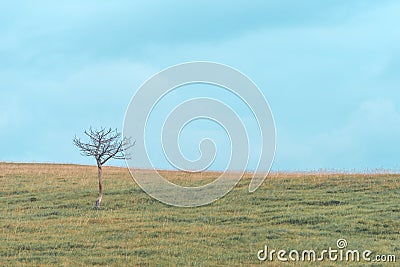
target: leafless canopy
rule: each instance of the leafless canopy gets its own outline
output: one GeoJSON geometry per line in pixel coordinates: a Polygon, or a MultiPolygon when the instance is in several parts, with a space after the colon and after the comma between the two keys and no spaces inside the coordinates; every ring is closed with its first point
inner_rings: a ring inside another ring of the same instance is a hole
{"type": "Polygon", "coordinates": [[[108,128],[102,128],[99,130],[95,130],[90,127],[89,130],[85,130],[84,132],[89,138],[89,142],[83,142],[75,136],[73,143],[80,149],[82,156],[91,156],[95,157],[98,166],[100,167],[104,164],[110,159],[129,159],[131,155],[126,153],[128,149],[135,145],[135,142],[132,142],[131,138],[124,137],[121,141],[121,133],[118,132],[117,129],[108,128]]]}

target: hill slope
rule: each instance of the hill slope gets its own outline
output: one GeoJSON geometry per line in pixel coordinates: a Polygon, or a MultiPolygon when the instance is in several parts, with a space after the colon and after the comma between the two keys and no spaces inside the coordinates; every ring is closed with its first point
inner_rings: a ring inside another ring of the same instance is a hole
{"type": "MultiPolygon", "coordinates": [[[[347,240],[349,249],[370,250],[375,254],[396,254],[400,258],[400,180],[398,175],[390,174],[271,174],[255,193],[247,193],[249,179],[242,179],[234,190],[221,200],[200,208],[178,208],[165,205],[146,195],[132,180],[126,169],[107,167],[104,172],[104,198],[102,210],[92,209],[97,195],[96,167],[86,166],[42,164],[20,164],[0,163],[0,266],[140,266],[244,266],[259,265],[256,253],[267,245],[272,249],[299,250],[336,248],[336,242],[340,237],[347,240]]],[[[216,178],[216,173],[193,175],[177,172],[162,172],[173,182],[187,184],[198,184],[216,178]]],[[[281,266],[280,262],[275,260],[271,266],[281,266]]],[[[300,262],[300,266],[309,266],[310,262],[300,262]]],[[[325,260],[327,266],[333,263],[325,260]]],[[[360,264],[353,262],[350,266],[360,264]]]]}

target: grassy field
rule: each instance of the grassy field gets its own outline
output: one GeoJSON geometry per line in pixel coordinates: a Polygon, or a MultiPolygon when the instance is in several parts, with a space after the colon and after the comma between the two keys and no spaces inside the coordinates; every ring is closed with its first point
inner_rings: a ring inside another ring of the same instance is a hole
{"type": "MultiPolygon", "coordinates": [[[[249,178],[242,179],[234,190],[217,202],[198,208],[178,208],[165,205],[146,195],[133,181],[126,169],[110,167],[104,169],[104,187],[105,193],[100,211],[92,209],[97,196],[96,167],[86,166],[39,164],[12,164],[0,163],[0,266],[204,266],[314,266],[318,265],[333,266],[358,266],[366,262],[354,263],[325,261],[321,262],[259,262],[256,253],[266,245],[271,249],[298,250],[313,249],[317,251],[331,247],[336,248],[336,239],[345,238],[348,243],[348,249],[371,250],[373,254],[396,255],[397,265],[400,260],[400,177],[394,174],[271,174],[255,193],[247,193],[249,178]]],[[[163,172],[169,179],[178,183],[196,185],[215,178],[217,174],[211,173],[197,175],[175,172],[163,172]]],[[[373,266],[395,266],[395,263],[367,263],[373,266]]]]}

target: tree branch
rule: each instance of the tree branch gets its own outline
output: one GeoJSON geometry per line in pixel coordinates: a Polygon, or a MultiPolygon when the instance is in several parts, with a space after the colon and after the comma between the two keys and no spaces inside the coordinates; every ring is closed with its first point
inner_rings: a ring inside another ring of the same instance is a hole
{"type": "Polygon", "coordinates": [[[130,141],[133,139],[125,137],[121,140],[121,133],[119,133],[117,129],[108,128],[108,129],[102,127],[98,130],[94,129],[91,127],[83,133],[89,138],[89,142],[83,142],[75,136],[73,140],[74,145],[77,146],[83,156],[93,156],[96,160],[99,167],[104,164],[111,159],[130,159],[130,154],[124,152],[126,151],[135,145],[135,140],[134,142],[130,141]]]}

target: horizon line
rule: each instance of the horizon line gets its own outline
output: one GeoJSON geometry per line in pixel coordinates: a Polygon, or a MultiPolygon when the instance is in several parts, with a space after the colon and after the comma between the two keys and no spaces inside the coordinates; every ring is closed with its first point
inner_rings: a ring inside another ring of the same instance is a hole
{"type": "MultiPolygon", "coordinates": [[[[354,169],[350,170],[343,169],[327,168],[319,168],[321,169],[307,170],[275,170],[271,169],[268,173],[274,174],[285,173],[294,174],[298,173],[299,174],[400,174],[400,170],[384,168],[380,168],[359,170],[354,169]]],[[[0,164],[26,164],[49,165],[69,165],[73,166],[94,167],[98,166],[94,164],[89,164],[53,162],[48,162],[44,161],[40,162],[32,161],[23,161],[19,162],[13,161],[4,161],[0,160],[0,164]]],[[[191,173],[190,171],[186,171],[175,169],[156,168],[153,170],[160,171],[183,172],[191,173]]],[[[108,167],[126,169],[131,169],[127,166],[105,165],[102,167],[108,167]]],[[[225,171],[221,170],[206,170],[202,172],[203,173],[221,173],[225,171]]],[[[152,169],[142,168],[137,167],[135,170],[149,171],[152,169]]],[[[246,170],[243,174],[251,174],[254,172],[250,170],[246,170]]],[[[202,173],[201,172],[192,172],[194,173],[202,173]]],[[[233,174],[236,171],[232,171],[233,174]]]]}

